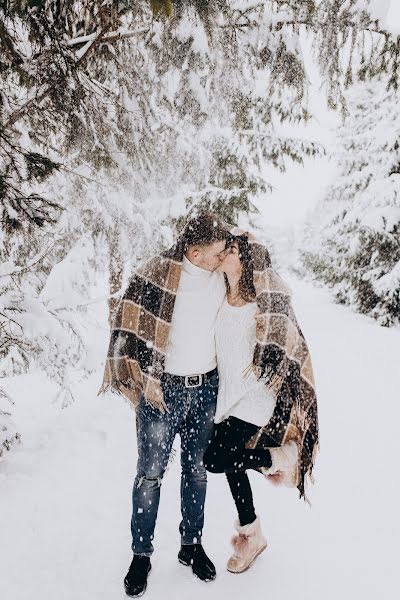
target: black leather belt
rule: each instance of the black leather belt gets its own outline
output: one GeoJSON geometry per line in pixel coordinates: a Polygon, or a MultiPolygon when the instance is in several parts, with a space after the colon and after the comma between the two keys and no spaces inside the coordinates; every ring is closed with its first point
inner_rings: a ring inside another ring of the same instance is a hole
{"type": "Polygon", "coordinates": [[[182,385],[188,388],[195,388],[200,386],[208,380],[214,376],[218,374],[217,367],[212,370],[204,374],[199,374],[184,376],[180,376],[167,373],[162,374],[161,381],[165,383],[170,383],[176,385],[182,385]]]}

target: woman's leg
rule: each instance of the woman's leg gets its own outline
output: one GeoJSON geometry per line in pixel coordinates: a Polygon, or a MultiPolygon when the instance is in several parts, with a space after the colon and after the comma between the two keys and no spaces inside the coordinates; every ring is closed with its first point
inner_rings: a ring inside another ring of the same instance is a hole
{"type": "Polygon", "coordinates": [[[264,448],[246,449],[245,444],[259,429],[259,427],[250,423],[241,420],[235,417],[231,417],[214,426],[212,438],[204,456],[204,462],[206,469],[211,472],[218,473],[226,472],[232,473],[264,467],[268,468],[272,464],[270,451],[264,448]]]}
{"type": "Polygon", "coordinates": [[[223,473],[225,469],[225,464],[226,458],[230,451],[230,447],[225,445],[229,441],[224,431],[226,425],[226,421],[221,422],[223,423],[214,424],[211,438],[203,456],[203,464],[207,471],[214,473],[223,473]]]}
{"type": "Polygon", "coordinates": [[[254,522],[256,518],[256,515],[253,502],[253,497],[249,479],[246,472],[241,472],[239,473],[227,473],[226,477],[237,509],[240,526],[244,526],[254,522]]]}
{"type": "Polygon", "coordinates": [[[250,465],[249,469],[271,464],[271,457],[268,450],[261,451],[245,450],[245,444],[259,428],[249,423],[231,417],[214,427],[212,438],[204,456],[204,465],[207,470],[216,473],[226,472],[228,482],[238,513],[238,522],[234,523],[238,535],[234,536],[231,541],[234,551],[227,564],[227,570],[238,574],[249,568],[256,558],[267,546],[267,541],[261,530],[260,521],[255,512],[251,487],[244,465],[250,465]]]}
{"type": "Polygon", "coordinates": [[[248,477],[245,471],[248,468],[254,468],[271,465],[269,451],[261,449],[249,450],[244,447],[246,442],[260,429],[254,425],[233,417],[230,417],[214,427],[212,438],[204,456],[204,464],[207,470],[216,473],[225,472],[234,501],[237,508],[240,525],[243,526],[254,522],[256,518],[251,487],[248,477]]]}
{"type": "MultiPolygon", "coordinates": [[[[227,419],[221,423],[214,425],[212,437],[209,445],[204,455],[203,462],[206,469],[213,473],[222,473],[232,467],[232,461],[240,449],[253,433],[253,431],[247,431],[243,441],[243,428],[239,429],[227,419]]],[[[227,480],[237,509],[239,521],[241,526],[254,522],[256,518],[251,487],[246,473],[243,469],[240,471],[226,473],[227,480]]]]}

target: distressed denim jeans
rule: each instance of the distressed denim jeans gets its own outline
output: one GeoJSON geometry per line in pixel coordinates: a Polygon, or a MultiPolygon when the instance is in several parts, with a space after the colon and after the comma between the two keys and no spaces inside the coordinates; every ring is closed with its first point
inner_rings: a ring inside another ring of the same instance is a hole
{"type": "Polygon", "coordinates": [[[213,425],[218,388],[218,374],[195,388],[187,388],[182,384],[162,383],[165,401],[169,412],[162,413],[144,401],[142,396],[136,412],[136,419],[138,454],[137,472],[133,487],[131,528],[132,536],[132,549],[134,554],[149,556],[154,552],[152,543],[158,510],[162,480],[168,462],[175,436],[179,433],[181,440],[181,506],[182,520],[179,526],[182,544],[201,543],[204,520],[204,510],[207,482],[207,474],[203,462],[203,455],[210,441],[213,425]]]}

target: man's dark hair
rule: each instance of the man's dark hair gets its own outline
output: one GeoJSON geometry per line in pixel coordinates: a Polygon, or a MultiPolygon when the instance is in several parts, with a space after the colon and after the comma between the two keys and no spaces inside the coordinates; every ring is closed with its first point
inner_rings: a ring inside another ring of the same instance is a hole
{"type": "Polygon", "coordinates": [[[190,246],[205,246],[215,242],[228,240],[227,239],[230,234],[220,219],[211,213],[203,212],[196,217],[190,220],[185,227],[181,237],[185,253],[190,246]]]}

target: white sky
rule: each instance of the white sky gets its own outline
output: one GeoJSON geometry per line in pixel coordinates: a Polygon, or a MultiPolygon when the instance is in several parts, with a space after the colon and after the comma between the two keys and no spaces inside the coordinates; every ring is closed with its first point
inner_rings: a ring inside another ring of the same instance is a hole
{"type": "MultiPolygon", "coordinates": [[[[304,220],[308,212],[310,212],[324,195],[327,186],[332,182],[336,169],[335,163],[327,158],[305,159],[304,165],[292,164],[288,158],[286,173],[280,173],[268,165],[265,173],[268,180],[273,186],[273,191],[265,197],[261,212],[265,215],[267,223],[276,226],[291,226],[304,220]]],[[[297,125],[285,127],[284,134],[295,137],[303,137],[323,144],[328,151],[335,138],[335,129],[340,121],[340,116],[335,112],[327,109],[325,92],[319,88],[321,83],[316,65],[312,62],[309,42],[303,44],[303,53],[310,56],[306,58],[307,74],[311,83],[309,101],[310,110],[314,117],[313,122],[305,127],[297,125]]]]}
{"type": "Polygon", "coordinates": [[[391,31],[396,35],[400,35],[400,0],[370,0],[370,11],[378,18],[380,18],[380,22],[382,27],[391,31]]]}
{"type": "MultiPolygon", "coordinates": [[[[274,187],[272,193],[267,195],[261,208],[267,222],[275,226],[290,227],[303,221],[325,194],[326,188],[333,182],[337,168],[334,162],[325,158],[306,159],[303,166],[289,164],[286,173],[278,173],[269,166],[267,173],[268,180],[274,187]]],[[[310,106],[311,112],[314,116],[314,122],[305,128],[295,127],[285,133],[298,137],[303,135],[310,139],[312,138],[323,143],[328,151],[335,140],[335,130],[340,123],[340,116],[336,113],[327,109],[325,94],[320,88],[320,81],[317,69],[312,60],[309,47],[305,43],[302,50],[310,55],[310,59],[306,61],[308,72],[308,76],[311,81],[310,106]]],[[[381,25],[386,28],[400,35],[400,0],[371,0],[370,5],[382,19],[381,25]]]]}

